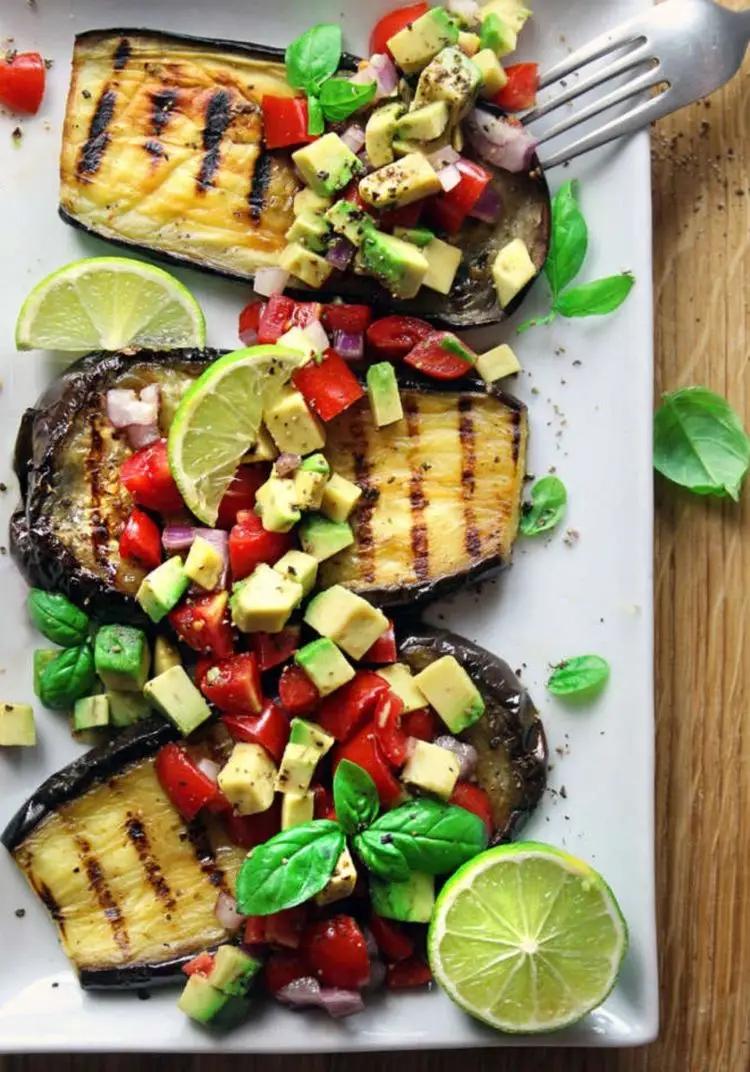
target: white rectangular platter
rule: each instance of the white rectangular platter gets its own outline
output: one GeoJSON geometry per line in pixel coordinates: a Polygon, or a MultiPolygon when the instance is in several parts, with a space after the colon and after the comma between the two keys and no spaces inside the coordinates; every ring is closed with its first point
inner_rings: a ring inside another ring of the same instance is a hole
{"type": "MultiPolygon", "coordinates": [[[[576,175],[592,237],[583,280],[631,268],[638,282],[621,312],[600,320],[560,322],[516,338],[513,323],[484,333],[484,341],[511,341],[525,369],[515,389],[529,406],[532,437],[530,472],[539,476],[554,467],[569,490],[568,535],[518,543],[514,567],[498,581],[429,611],[429,616],[482,643],[520,669],[543,715],[550,743],[550,787],[524,834],[580,854],[604,873],[619,899],[630,927],[631,946],[619,984],[604,1006],[573,1029],[540,1039],[504,1038],[468,1019],[440,992],[385,995],[369,999],[366,1013],[335,1023],[320,1013],[298,1015],[264,1002],[244,1027],[220,1039],[195,1027],[177,1010],[174,991],[154,992],[151,997],[83,994],[55,939],[51,924],[9,859],[0,859],[0,941],[5,969],[0,975],[0,1051],[144,1051],[303,1052],[517,1045],[628,1046],[653,1040],[658,1022],[653,853],[652,540],[651,434],[652,380],[651,214],[648,135],[643,135],[552,174],[554,185],[576,175]],[[591,652],[606,656],[612,665],[611,682],[603,696],[589,708],[565,708],[545,692],[549,665],[571,655],[591,652]]],[[[21,413],[63,365],[53,354],[15,354],[12,329],[23,297],[42,276],[72,259],[109,252],[105,243],[80,235],[57,218],[57,159],[73,35],[89,28],[128,25],[285,45],[309,23],[343,18],[346,47],[362,54],[372,24],[393,2],[344,0],[273,0],[50,0],[2,0],[0,40],[12,36],[20,49],[37,49],[54,61],[41,116],[23,123],[20,148],[11,142],[17,119],[0,113],[0,463],[0,544],[4,544],[17,489],[11,466],[13,442],[21,413]]],[[[549,65],[577,45],[647,5],[646,0],[536,0],[534,20],[524,33],[520,55],[549,65]]],[[[40,746],[0,753],[0,827],[39,782],[80,752],[63,717],[39,709],[40,746]]],[[[0,560],[0,695],[25,702],[31,695],[33,636],[24,612],[25,587],[3,545],[0,560]]],[[[247,288],[188,271],[180,272],[207,312],[210,346],[236,346],[236,315],[247,299],[247,288]]],[[[540,281],[521,316],[544,311],[545,284],[540,281]]]]}

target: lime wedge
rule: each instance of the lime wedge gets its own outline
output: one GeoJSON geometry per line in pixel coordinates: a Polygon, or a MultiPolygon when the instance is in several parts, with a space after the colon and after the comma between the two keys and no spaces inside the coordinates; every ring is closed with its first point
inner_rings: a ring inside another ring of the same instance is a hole
{"type": "Polygon", "coordinates": [[[210,365],[187,391],[179,404],[169,431],[168,452],[170,469],[186,504],[195,516],[210,526],[216,521],[220,502],[243,456],[257,439],[264,409],[288,380],[302,358],[300,354],[272,345],[247,348],[225,355],[210,365]]]}
{"type": "Polygon", "coordinates": [[[116,257],[99,257],[76,261],[56,271],[36,285],[23,304],[16,324],[16,345],[20,351],[34,348],[67,351],[100,349],[115,350],[131,347],[162,349],[205,345],[205,320],[199,305],[186,287],[166,271],[132,259],[116,257]]]}
{"type": "Polygon", "coordinates": [[[572,1024],[603,1002],[613,987],[627,947],[627,928],[618,904],[603,878],[583,861],[542,843],[520,842],[488,850],[465,864],[447,881],[436,902],[428,937],[429,959],[434,976],[452,999],[471,1015],[504,1032],[533,1033],[550,1031],[572,1024]]]}

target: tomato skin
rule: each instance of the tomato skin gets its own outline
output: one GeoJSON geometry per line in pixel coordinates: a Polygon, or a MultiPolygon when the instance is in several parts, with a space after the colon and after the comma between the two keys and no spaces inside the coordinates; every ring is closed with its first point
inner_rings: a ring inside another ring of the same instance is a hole
{"type": "Polygon", "coordinates": [[[233,842],[243,848],[250,849],[262,844],[278,833],[281,828],[281,802],[277,799],[271,807],[263,812],[247,816],[240,816],[232,812],[222,815],[222,819],[226,827],[228,835],[233,842]]]}
{"type": "Polygon", "coordinates": [[[461,159],[455,164],[461,175],[461,180],[452,190],[437,195],[430,199],[427,210],[429,218],[434,225],[450,234],[456,234],[459,230],[491,180],[492,174],[478,164],[466,159],[461,159]]]}
{"type": "Polygon", "coordinates": [[[199,688],[207,672],[214,664],[215,660],[207,656],[202,656],[197,659],[193,673],[193,678],[195,685],[199,688]]]}
{"type": "Polygon", "coordinates": [[[261,632],[252,634],[251,642],[261,671],[266,671],[284,663],[290,658],[299,647],[300,631],[300,626],[288,626],[276,634],[261,632]]]}
{"type": "Polygon", "coordinates": [[[292,547],[292,534],[267,532],[263,527],[261,519],[252,510],[238,511],[236,524],[232,527],[229,537],[229,557],[232,576],[235,581],[243,579],[251,574],[258,564],[265,563],[272,565],[292,547]]]}
{"type": "Polygon", "coordinates": [[[274,344],[280,336],[286,332],[290,325],[290,320],[296,304],[293,299],[280,294],[270,296],[261,314],[258,327],[258,342],[262,344],[274,344]]]}
{"type": "Polygon", "coordinates": [[[395,315],[376,319],[367,330],[366,337],[368,346],[374,357],[380,360],[398,360],[404,357],[423,339],[433,333],[435,329],[427,322],[417,318],[395,315]]]}
{"type": "Polygon", "coordinates": [[[46,67],[43,57],[37,52],[26,52],[13,55],[0,61],[0,104],[12,111],[33,114],[39,110],[44,94],[46,82],[46,67]]]}
{"type": "Polygon", "coordinates": [[[214,953],[204,952],[199,954],[183,965],[181,969],[183,973],[189,977],[196,974],[207,976],[214,967],[215,957],[214,953]]]}
{"type": "Polygon", "coordinates": [[[414,940],[397,922],[372,914],[369,922],[369,926],[379,950],[387,962],[396,962],[408,959],[413,955],[415,948],[414,940]]]}
{"type": "Polygon", "coordinates": [[[289,720],[277,705],[269,701],[258,715],[228,713],[222,714],[222,721],[234,740],[261,745],[278,764],[281,760],[290,732],[289,720]]]}
{"type": "Polygon", "coordinates": [[[330,421],[363,397],[365,393],[363,388],[346,363],[333,349],[328,349],[324,355],[322,361],[312,360],[294,373],[292,378],[295,386],[302,394],[310,408],[324,421],[330,421]]]}
{"type": "Polygon", "coordinates": [[[290,318],[289,327],[298,327],[302,329],[321,319],[323,307],[321,303],[316,301],[307,302],[301,301],[295,301],[294,306],[290,318]]]}
{"type": "Polygon", "coordinates": [[[369,306],[360,304],[332,303],[324,306],[322,312],[322,322],[327,331],[341,331],[355,333],[364,333],[372,320],[372,311],[369,306]]]}
{"type": "Polygon", "coordinates": [[[122,558],[137,562],[148,570],[157,568],[162,560],[161,534],[158,526],[151,517],[136,506],[131,512],[122,531],[119,542],[119,553],[122,558]]]}
{"type": "Polygon", "coordinates": [[[329,819],[336,821],[335,810],[331,791],[320,783],[316,783],[310,786],[314,796],[314,819],[329,819]]]}
{"type": "Polygon", "coordinates": [[[292,908],[273,913],[265,917],[265,940],[272,945],[296,950],[300,947],[302,935],[308,919],[308,904],[303,904],[292,908]]]}
{"type": "Polygon", "coordinates": [[[492,835],[494,828],[494,823],[490,798],[484,789],[471,783],[458,781],[449,802],[475,814],[483,821],[487,830],[488,836],[492,835]]]}
{"type": "Polygon", "coordinates": [[[306,97],[283,97],[264,95],[262,99],[263,122],[264,126],[263,133],[266,148],[274,149],[303,144],[315,141],[317,136],[308,135],[308,107],[306,97]]]}
{"type": "Polygon", "coordinates": [[[379,228],[390,232],[396,227],[412,228],[417,226],[421,218],[422,212],[428,202],[427,200],[420,200],[404,206],[382,212],[379,217],[379,228]]]}
{"type": "Polygon", "coordinates": [[[535,63],[522,63],[506,66],[505,71],[508,78],[507,84],[492,99],[494,103],[507,112],[523,111],[534,106],[539,83],[539,65],[535,63]]]}
{"type": "Polygon", "coordinates": [[[357,923],[351,916],[337,915],[328,919],[315,922],[308,926],[303,933],[301,947],[304,957],[311,967],[313,975],[325,986],[353,989],[361,988],[369,981],[370,967],[365,938],[357,923]]]}
{"type": "Polygon", "coordinates": [[[391,771],[382,753],[374,726],[368,723],[358,733],[343,744],[337,746],[334,753],[333,764],[334,772],[341,759],[347,759],[364,768],[370,775],[375,783],[382,804],[387,808],[400,803],[404,796],[404,788],[391,771]]]}
{"type": "Polygon", "coordinates": [[[311,968],[304,956],[299,953],[288,950],[274,952],[265,963],[263,970],[264,983],[268,991],[273,995],[277,994],[292,982],[297,979],[311,976],[311,968]]]}
{"type": "Polygon", "coordinates": [[[258,488],[267,480],[269,473],[269,467],[262,463],[243,465],[239,467],[220,503],[217,519],[216,527],[229,530],[237,523],[237,516],[240,512],[252,511],[255,505],[255,498],[258,488]]]}
{"type": "Polygon", "coordinates": [[[395,990],[410,989],[425,986],[432,982],[433,977],[429,967],[419,956],[410,958],[388,966],[387,969],[385,985],[387,989],[395,990]]]}
{"type": "Polygon", "coordinates": [[[260,946],[265,944],[265,925],[266,917],[262,916],[250,916],[246,917],[243,934],[243,945],[253,947],[260,946]]]}
{"type": "Polygon", "coordinates": [[[395,663],[397,660],[397,651],[394,626],[394,622],[389,620],[389,627],[387,631],[380,636],[362,657],[362,662],[383,665],[395,663]]]}
{"type": "Polygon", "coordinates": [[[205,697],[223,712],[230,714],[255,714],[260,712],[263,707],[260,676],[255,655],[251,653],[240,653],[218,661],[206,672],[200,687],[205,697]]]}
{"type": "Polygon", "coordinates": [[[123,462],[120,468],[120,480],[133,497],[137,504],[162,513],[174,513],[184,508],[182,498],[169,468],[166,439],[161,439],[135,452],[123,462]]]}
{"type": "Polygon", "coordinates": [[[194,650],[202,654],[211,656],[216,659],[224,659],[234,652],[234,635],[227,616],[228,595],[226,591],[216,593],[190,598],[170,612],[168,617],[170,624],[181,640],[194,650]]]}
{"type": "Polygon", "coordinates": [[[442,381],[449,381],[458,379],[471,373],[474,362],[463,359],[447,347],[458,347],[474,357],[473,352],[456,338],[451,332],[434,331],[415,346],[404,358],[404,363],[433,378],[442,381]]]}
{"type": "Polygon", "coordinates": [[[316,720],[321,727],[338,741],[344,741],[354,732],[363,721],[371,716],[375,709],[378,697],[389,690],[387,682],[374,672],[363,670],[358,672],[352,680],[324,699],[316,716],[316,720]]]}
{"type": "Polygon", "coordinates": [[[373,718],[373,723],[377,737],[378,743],[384,755],[390,764],[397,768],[401,767],[405,764],[409,754],[409,738],[402,729],[402,720],[404,704],[398,696],[390,690],[378,697],[373,718]]]}
{"type": "Polygon", "coordinates": [[[423,14],[428,10],[428,4],[424,2],[419,2],[390,11],[378,21],[372,31],[370,39],[370,53],[386,53],[390,55],[387,45],[388,40],[398,32],[423,14]]]}
{"type": "Polygon", "coordinates": [[[217,785],[198,768],[183,746],[171,741],[160,749],[155,760],[155,772],[162,787],[174,806],[186,821],[194,819],[201,809],[214,800],[217,795],[217,785]]]}
{"type": "Polygon", "coordinates": [[[290,665],[284,668],[279,681],[279,697],[281,705],[292,716],[303,716],[312,712],[320,700],[318,690],[301,668],[295,665],[290,665]]]}
{"type": "Polygon", "coordinates": [[[434,741],[440,732],[438,720],[436,715],[431,708],[423,708],[409,712],[403,716],[402,727],[406,735],[429,743],[434,741]]]}
{"type": "Polygon", "coordinates": [[[260,320],[265,304],[261,299],[254,298],[242,309],[239,315],[238,328],[238,334],[241,342],[246,346],[254,345],[257,340],[257,336],[260,320]]]}

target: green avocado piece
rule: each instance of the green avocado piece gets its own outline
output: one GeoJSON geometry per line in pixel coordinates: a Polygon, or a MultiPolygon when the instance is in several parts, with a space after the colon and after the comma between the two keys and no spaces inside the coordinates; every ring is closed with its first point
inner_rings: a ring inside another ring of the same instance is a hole
{"type": "Polygon", "coordinates": [[[139,629],[125,625],[105,625],[98,630],[95,640],[94,654],[96,671],[106,688],[121,691],[141,692],[146,681],[150,664],[150,654],[148,642],[144,632],[139,629]]]}
{"type": "Polygon", "coordinates": [[[378,428],[387,426],[403,419],[403,410],[394,367],[390,362],[381,362],[372,365],[368,368],[366,379],[369,402],[375,423],[378,428]]]}
{"type": "Polygon", "coordinates": [[[345,238],[355,246],[360,246],[366,232],[374,226],[372,219],[367,212],[354,204],[345,200],[339,200],[326,212],[326,218],[335,233],[345,238]]]}
{"type": "Polygon", "coordinates": [[[349,546],[355,541],[351,525],[346,521],[337,522],[316,513],[311,513],[304,516],[298,530],[303,550],[320,562],[329,558],[349,546]]]}
{"type": "Polygon", "coordinates": [[[136,600],[153,622],[159,622],[175,607],[189,586],[190,581],[183,568],[183,562],[180,556],[174,556],[161,564],[144,578],[136,594],[136,600]]]}
{"type": "Polygon", "coordinates": [[[417,247],[394,236],[389,235],[372,228],[365,235],[360,248],[359,258],[362,269],[381,283],[394,297],[404,299],[415,297],[423,282],[429,267],[428,261],[417,247]]]}
{"type": "Polygon", "coordinates": [[[178,1008],[193,1020],[199,1023],[219,1027],[228,1027],[236,1024],[246,1017],[250,1006],[246,1000],[226,994],[212,985],[205,976],[194,974],[188,980],[178,1002],[178,1008]]]}
{"type": "Polygon", "coordinates": [[[73,729],[79,731],[108,725],[110,720],[109,702],[106,694],[98,694],[93,696],[83,697],[75,702],[73,716],[73,729]]]}
{"type": "Polygon", "coordinates": [[[246,953],[237,946],[226,944],[219,947],[216,952],[213,967],[206,977],[209,984],[226,995],[232,997],[245,997],[253,980],[262,967],[262,962],[246,953]]]}
{"type": "Polygon", "coordinates": [[[150,701],[186,736],[211,717],[211,711],[205,699],[193,683],[182,666],[174,666],[145,684],[144,696],[150,701]]]}
{"type": "Polygon", "coordinates": [[[309,643],[295,653],[294,662],[302,668],[318,690],[321,696],[325,696],[334,691],[352,679],[355,675],[354,669],[336,645],[329,638],[321,638],[309,643]]]}
{"type": "Polygon", "coordinates": [[[430,921],[435,901],[433,876],[414,871],[405,882],[389,882],[370,875],[370,892],[373,910],[376,914],[385,918],[414,923],[426,923],[430,921]]]}
{"type": "Polygon", "coordinates": [[[142,693],[113,690],[108,690],[106,694],[109,706],[110,722],[113,726],[120,728],[129,726],[140,720],[148,717],[153,713],[153,709],[142,693]]]}

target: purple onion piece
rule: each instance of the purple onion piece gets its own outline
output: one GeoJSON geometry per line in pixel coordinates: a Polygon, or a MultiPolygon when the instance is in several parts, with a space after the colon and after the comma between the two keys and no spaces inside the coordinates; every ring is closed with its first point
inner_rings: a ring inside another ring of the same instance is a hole
{"type": "Polygon", "coordinates": [[[162,544],[166,552],[170,554],[179,553],[183,551],[189,550],[195,537],[197,530],[194,526],[182,524],[169,524],[164,529],[162,533],[162,544]]]}
{"type": "Polygon", "coordinates": [[[337,269],[344,272],[348,267],[355,253],[355,246],[344,237],[339,237],[333,241],[328,250],[325,259],[337,269]]]}
{"type": "Polygon", "coordinates": [[[427,157],[428,160],[434,169],[438,171],[452,164],[456,164],[461,158],[460,154],[450,146],[446,146],[436,150],[427,157]]]}
{"type": "Polygon", "coordinates": [[[136,395],[135,391],[127,389],[112,389],[106,392],[106,409],[109,420],[116,429],[121,429],[133,425],[140,425],[145,426],[154,425],[158,420],[158,388],[155,399],[152,391],[145,399],[143,395],[147,389],[142,392],[140,397],[136,395]]]}
{"type": "Polygon", "coordinates": [[[341,139],[353,153],[358,154],[365,144],[365,130],[357,123],[353,123],[341,134],[341,139]]]}
{"type": "Polygon", "coordinates": [[[130,447],[134,450],[138,450],[155,442],[161,438],[161,434],[158,425],[154,423],[150,425],[142,425],[136,424],[130,425],[125,428],[125,433],[130,447]]]}
{"type": "Polygon", "coordinates": [[[447,193],[460,184],[462,178],[461,173],[456,164],[452,163],[444,167],[436,174],[441,184],[443,191],[447,193]]]}
{"type": "Polygon", "coordinates": [[[289,476],[297,470],[301,463],[301,456],[297,454],[282,452],[277,458],[274,463],[274,470],[279,477],[284,477],[289,476]]]}
{"type": "Polygon", "coordinates": [[[333,349],[345,360],[358,360],[362,358],[364,353],[364,335],[360,332],[349,332],[341,330],[335,330],[333,334],[333,349]]]}
{"type": "Polygon", "coordinates": [[[218,896],[214,911],[217,920],[224,929],[230,932],[238,931],[244,921],[244,917],[239,913],[235,899],[223,890],[218,896]]]}
{"type": "Polygon", "coordinates": [[[490,163],[513,173],[529,170],[538,142],[523,128],[479,109],[474,109],[469,115],[465,128],[469,140],[481,157],[490,163]]]}
{"type": "Polygon", "coordinates": [[[434,743],[438,746],[452,752],[460,762],[458,780],[467,780],[473,777],[476,771],[478,756],[476,749],[471,745],[448,735],[437,737],[434,743]]]}
{"type": "Polygon", "coordinates": [[[200,771],[216,784],[221,765],[205,757],[197,761],[196,765],[200,771]]]}
{"type": "Polygon", "coordinates": [[[370,57],[369,64],[376,74],[378,85],[376,100],[392,95],[396,91],[398,84],[398,71],[390,56],[384,53],[377,53],[370,57]]]}
{"type": "Polygon", "coordinates": [[[276,993],[276,997],[281,1002],[298,1008],[315,1007],[323,1009],[334,1018],[341,1018],[363,1010],[364,1004],[360,991],[335,988],[321,988],[319,982],[314,977],[303,977],[293,981],[276,993]]]}
{"type": "Polygon", "coordinates": [[[200,528],[195,531],[195,535],[200,536],[213,546],[221,556],[223,561],[223,565],[217,588],[221,589],[226,587],[228,574],[229,562],[228,541],[229,537],[226,531],[219,529],[200,528]]]}
{"type": "Polygon", "coordinates": [[[468,215],[472,217],[489,224],[495,223],[501,214],[502,208],[502,203],[498,192],[490,185],[488,185],[468,215]]]}
{"type": "Polygon", "coordinates": [[[290,273],[287,271],[278,267],[262,267],[256,271],[253,284],[253,288],[256,293],[264,297],[269,297],[275,294],[283,293],[288,281],[290,273]]]}

